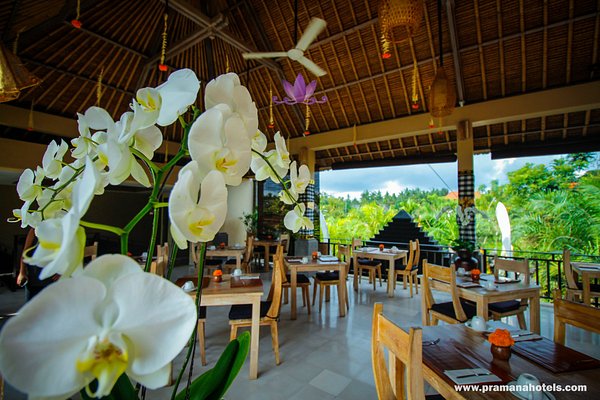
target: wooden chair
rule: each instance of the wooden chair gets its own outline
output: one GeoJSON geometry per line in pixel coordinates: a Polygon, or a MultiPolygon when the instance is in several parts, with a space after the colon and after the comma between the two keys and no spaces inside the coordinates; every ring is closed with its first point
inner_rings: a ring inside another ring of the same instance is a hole
{"type": "MultiPolygon", "coordinates": [[[[280,364],[278,332],[278,323],[281,303],[282,291],[283,259],[275,256],[274,266],[272,276],[272,283],[269,297],[272,300],[261,301],[260,310],[260,326],[270,326],[272,340],[272,344],[275,355],[276,365],[280,364]]],[[[248,304],[242,305],[233,305],[230,310],[229,315],[231,329],[230,336],[230,340],[234,340],[237,336],[237,329],[240,327],[251,327],[252,317],[252,306],[248,304]]]]}
{"type": "Polygon", "coordinates": [[[420,249],[419,240],[417,239],[414,241],[409,241],[409,256],[406,265],[399,269],[395,269],[395,276],[391,279],[393,279],[393,288],[395,291],[398,276],[402,274],[403,286],[406,290],[407,279],[410,289],[410,297],[413,298],[413,284],[415,287],[417,295],[418,293],[418,285],[417,276],[420,257],[420,249]]]}
{"type": "MultiPolygon", "coordinates": [[[[330,287],[339,285],[340,279],[339,271],[328,271],[326,272],[319,272],[315,274],[314,279],[313,298],[312,303],[314,307],[316,298],[317,286],[319,287],[319,313],[322,309],[323,297],[323,292],[326,291],[325,296],[327,301],[329,301],[330,293],[330,287]]],[[[347,272],[349,264],[351,259],[350,256],[350,249],[346,246],[339,245],[338,248],[338,252],[337,256],[340,261],[344,261],[346,265],[345,266],[347,272]]],[[[339,298],[339,301],[344,301],[348,311],[349,309],[349,303],[347,297],[345,298],[339,298]]]]}
{"type": "MultiPolygon", "coordinates": [[[[511,300],[493,303],[489,303],[488,307],[491,315],[494,320],[498,320],[505,317],[516,315],[521,329],[527,329],[524,313],[528,307],[528,299],[523,299],[521,300],[511,300]]],[[[530,275],[528,259],[516,260],[503,259],[496,256],[494,258],[494,276],[497,281],[498,279],[500,270],[519,274],[525,284],[530,284],[530,275]]]]}
{"type": "Polygon", "coordinates": [[[89,261],[93,261],[97,258],[98,246],[98,242],[96,241],[92,245],[84,247],[84,260],[89,258],[89,261]]]}
{"type": "Polygon", "coordinates": [[[377,394],[379,399],[425,399],[422,361],[422,328],[410,328],[408,333],[399,327],[383,315],[383,303],[375,303],[373,313],[371,347],[372,366],[377,394]],[[389,369],[386,365],[385,347],[388,350],[389,369]]]}
{"type": "Polygon", "coordinates": [[[583,304],[576,303],[568,300],[563,300],[559,289],[553,290],[554,306],[554,341],[563,345],[565,344],[565,339],[566,323],[582,329],[600,334],[600,309],[583,304]]]}
{"type": "Polygon", "coordinates": [[[166,241],[163,246],[157,244],[156,255],[156,261],[153,261],[150,268],[150,272],[157,275],[164,277],[166,271],[168,267],[169,247],[168,243],[166,241]]]}
{"type": "MultiPolygon", "coordinates": [[[[253,256],[253,244],[254,238],[252,235],[248,235],[246,239],[246,245],[243,260],[242,258],[241,269],[246,273],[251,273],[251,264],[253,256]]],[[[224,267],[230,271],[236,268],[237,263],[237,259],[230,259],[225,262],[224,267]]]]}
{"type": "Polygon", "coordinates": [[[428,260],[423,260],[423,282],[422,311],[423,325],[428,326],[432,324],[436,326],[439,320],[452,324],[462,323],[476,315],[476,309],[475,305],[459,298],[456,283],[456,273],[454,268],[450,268],[428,263],[428,260]],[[452,301],[440,303],[436,303],[432,294],[432,284],[436,290],[450,293],[452,297],[452,301]]]}
{"type": "MultiPolygon", "coordinates": [[[[379,278],[380,286],[382,286],[382,280],[381,263],[380,261],[365,259],[367,258],[357,258],[357,264],[359,265],[354,266],[355,273],[358,274],[359,282],[359,286],[362,280],[362,274],[364,270],[368,271],[369,278],[369,282],[373,282],[373,290],[376,290],[376,273],[379,278]]],[[[362,240],[358,239],[352,239],[352,247],[353,251],[356,247],[362,247],[362,240]]]]}
{"type": "MultiPolygon", "coordinates": [[[[310,296],[309,292],[310,284],[310,280],[307,275],[303,274],[297,274],[297,286],[295,287],[302,289],[302,294],[303,306],[307,307],[308,314],[312,313],[311,312],[310,296]]],[[[289,303],[288,295],[291,290],[291,275],[288,271],[286,267],[285,263],[283,263],[282,274],[282,286],[284,299],[283,301],[284,305],[289,303]]],[[[285,251],[282,243],[277,248],[275,257],[282,258],[285,251]]]]}
{"type": "MultiPolygon", "coordinates": [[[[566,299],[572,301],[583,301],[583,284],[577,280],[576,274],[573,270],[571,265],[570,254],[570,250],[564,248],[563,253],[563,266],[565,274],[567,286],[566,291],[566,299]]],[[[591,297],[600,297],[600,285],[595,284],[591,284],[590,291],[591,297]]]]}
{"type": "MultiPolygon", "coordinates": [[[[214,270],[222,268],[223,264],[223,259],[217,259],[205,258],[204,265],[204,269],[203,274],[211,276],[214,270]]],[[[197,271],[199,264],[199,249],[200,243],[191,243],[191,252],[192,260],[194,264],[197,271]]]]}

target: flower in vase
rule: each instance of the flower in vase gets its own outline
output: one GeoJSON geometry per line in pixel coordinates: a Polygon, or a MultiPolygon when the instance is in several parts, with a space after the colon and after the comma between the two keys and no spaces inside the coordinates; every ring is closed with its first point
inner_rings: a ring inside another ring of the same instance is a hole
{"type": "Polygon", "coordinates": [[[507,347],[511,346],[515,343],[509,330],[503,329],[497,329],[489,335],[488,340],[491,344],[500,347],[507,347]]]}
{"type": "Polygon", "coordinates": [[[18,389],[28,394],[30,398],[66,398],[84,388],[90,397],[100,397],[108,395],[120,375],[124,373],[150,389],[166,385],[171,373],[170,361],[181,351],[196,323],[196,309],[192,299],[179,288],[165,279],[143,272],[135,261],[123,255],[104,255],[91,262],[87,267],[71,279],[62,279],[45,289],[21,309],[18,315],[7,322],[0,335],[0,369],[7,380],[18,389]],[[95,378],[99,383],[94,393],[89,385],[95,378]]]}

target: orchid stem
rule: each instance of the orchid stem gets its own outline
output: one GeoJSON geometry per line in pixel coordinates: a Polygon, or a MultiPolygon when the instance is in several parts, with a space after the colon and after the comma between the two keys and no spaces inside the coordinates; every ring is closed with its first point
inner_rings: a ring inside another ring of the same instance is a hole
{"type": "Polygon", "coordinates": [[[115,233],[115,234],[120,236],[124,233],[123,229],[109,225],[102,224],[98,223],[94,223],[81,220],[80,221],[80,225],[84,227],[101,230],[110,232],[115,233]]]}

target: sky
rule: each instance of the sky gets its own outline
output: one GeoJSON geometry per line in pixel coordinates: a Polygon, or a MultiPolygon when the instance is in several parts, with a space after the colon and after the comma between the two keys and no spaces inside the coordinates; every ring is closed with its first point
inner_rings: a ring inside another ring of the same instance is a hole
{"type": "MultiPolygon", "coordinates": [[[[407,188],[411,189],[420,188],[424,190],[445,188],[453,191],[457,191],[457,163],[427,164],[404,166],[322,171],[320,175],[320,191],[340,197],[360,198],[361,193],[366,190],[371,191],[379,191],[383,194],[388,193],[398,193],[407,188]]],[[[492,180],[498,180],[500,184],[507,183],[507,172],[519,169],[527,163],[542,164],[549,164],[559,155],[491,160],[490,154],[474,155],[475,189],[483,184],[489,187],[492,180]]]]}

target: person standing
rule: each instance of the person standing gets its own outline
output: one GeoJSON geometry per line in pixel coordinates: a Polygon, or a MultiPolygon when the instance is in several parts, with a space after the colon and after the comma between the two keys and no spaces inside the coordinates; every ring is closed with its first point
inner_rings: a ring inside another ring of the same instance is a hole
{"type": "Polygon", "coordinates": [[[27,251],[32,249],[37,244],[37,240],[34,229],[31,227],[26,237],[22,255],[21,257],[20,264],[19,273],[17,277],[17,285],[22,287],[24,286],[26,290],[26,301],[30,300],[47,286],[57,279],[53,277],[42,280],[39,279],[39,275],[42,270],[42,268],[32,265],[27,264],[23,261],[27,251]]]}

